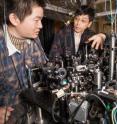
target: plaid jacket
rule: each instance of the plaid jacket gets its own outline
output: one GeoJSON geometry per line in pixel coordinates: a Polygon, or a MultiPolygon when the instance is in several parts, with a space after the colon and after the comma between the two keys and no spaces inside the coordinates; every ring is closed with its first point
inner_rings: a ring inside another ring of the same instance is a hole
{"type": "Polygon", "coordinates": [[[41,46],[39,39],[35,39],[31,41],[31,43],[26,45],[25,47],[25,51],[21,52],[22,53],[16,52],[10,56],[8,54],[8,50],[6,44],[5,38],[4,38],[2,34],[0,37],[0,106],[2,106],[16,104],[18,103],[18,94],[20,93],[21,89],[24,89],[28,87],[28,84],[26,74],[26,65],[30,68],[35,65],[37,66],[46,62],[46,57],[44,52],[41,46]]]}
{"type": "MultiPolygon", "coordinates": [[[[85,55],[85,51],[86,43],[85,43],[88,39],[90,37],[95,34],[92,30],[88,29],[85,30],[81,37],[81,39],[78,51],[77,52],[76,54],[75,51],[75,44],[74,37],[74,33],[72,25],[69,25],[65,27],[61,30],[55,35],[53,43],[51,48],[50,53],[49,55],[50,59],[54,59],[56,55],[57,57],[59,56],[64,57],[68,54],[69,55],[76,55],[80,54],[82,55],[82,59],[84,58],[83,56],[85,55]]],[[[88,49],[90,49],[90,44],[88,44],[88,49]]]]}

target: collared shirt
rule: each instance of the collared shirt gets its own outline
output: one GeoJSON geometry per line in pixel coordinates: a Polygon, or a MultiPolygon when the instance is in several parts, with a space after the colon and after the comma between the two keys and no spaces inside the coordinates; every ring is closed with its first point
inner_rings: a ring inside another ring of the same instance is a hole
{"type": "Polygon", "coordinates": [[[15,52],[19,52],[19,53],[21,52],[17,49],[16,48],[12,43],[9,36],[7,28],[7,25],[3,25],[3,28],[5,33],[4,34],[6,42],[6,45],[8,49],[9,56],[13,55],[15,52]]]}
{"type": "Polygon", "coordinates": [[[77,53],[77,51],[78,51],[81,39],[81,33],[78,33],[74,32],[74,36],[75,44],[75,53],[77,53]]]}
{"type": "Polygon", "coordinates": [[[8,49],[9,55],[10,56],[14,54],[15,52],[19,52],[19,53],[21,52],[17,49],[16,48],[12,43],[9,36],[8,32],[6,32],[6,36],[7,40],[6,44],[8,49]]]}

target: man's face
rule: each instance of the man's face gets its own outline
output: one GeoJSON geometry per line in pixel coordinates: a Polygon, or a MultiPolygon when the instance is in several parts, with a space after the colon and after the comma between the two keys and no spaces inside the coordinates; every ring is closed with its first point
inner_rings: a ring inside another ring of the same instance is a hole
{"type": "Polygon", "coordinates": [[[90,27],[92,23],[89,19],[89,16],[87,15],[78,15],[80,16],[76,16],[74,19],[74,31],[77,33],[83,33],[85,29],[89,28],[90,27]]]}
{"type": "Polygon", "coordinates": [[[18,36],[19,35],[18,37],[23,38],[34,38],[38,37],[38,35],[40,31],[40,30],[42,27],[42,23],[41,21],[43,17],[43,8],[38,6],[34,6],[32,9],[32,13],[29,15],[25,17],[23,21],[19,21],[21,22],[16,26],[16,31],[18,36]]]}

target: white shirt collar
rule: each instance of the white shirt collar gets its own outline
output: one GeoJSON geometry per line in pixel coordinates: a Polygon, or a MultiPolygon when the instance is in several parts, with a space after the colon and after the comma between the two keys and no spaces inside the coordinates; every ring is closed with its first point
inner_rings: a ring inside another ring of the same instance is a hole
{"type": "Polygon", "coordinates": [[[21,53],[12,43],[9,36],[8,31],[6,35],[8,35],[5,37],[7,37],[6,41],[7,40],[6,42],[8,50],[9,56],[10,56],[17,52],[21,53]]]}
{"type": "Polygon", "coordinates": [[[6,45],[8,49],[9,56],[10,56],[17,52],[22,53],[17,49],[16,48],[12,43],[9,36],[7,28],[7,25],[4,25],[3,27],[4,31],[5,41],[6,41],[6,45]]]}
{"type": "MultiPolygon", "coordinates": [[[[8,26],[4,25],[5,39],[8,50],[9,56],[10,56],[17,52],[20,53],[21,53],[12,43],[9,36],[8,32],[7,27],[8,26]]],[[[30,44],[32,42],[29,40],[27,40],[27,43],[30,44]]]]}
{"type": "Polygon", "coordinates": [[[75,50],[76,54],[79,48],[81,37],[81,33],[78,33],[74,32],[75,45],[75,50]]]}

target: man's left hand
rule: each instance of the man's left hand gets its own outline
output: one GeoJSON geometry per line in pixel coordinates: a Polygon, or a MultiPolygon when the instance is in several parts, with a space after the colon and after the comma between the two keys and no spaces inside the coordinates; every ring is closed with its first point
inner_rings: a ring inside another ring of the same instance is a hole
{"type": "Polygon", "coordinates": [[[98,33],[100,34],[93,35],[93,36],[89,38],[87,43],[92,42],[92,43],[91,47],[97,49],[101,48],[102,50],[103,48],[103,44],[106,38],[106,35],[102,33],[98,33]]]}

